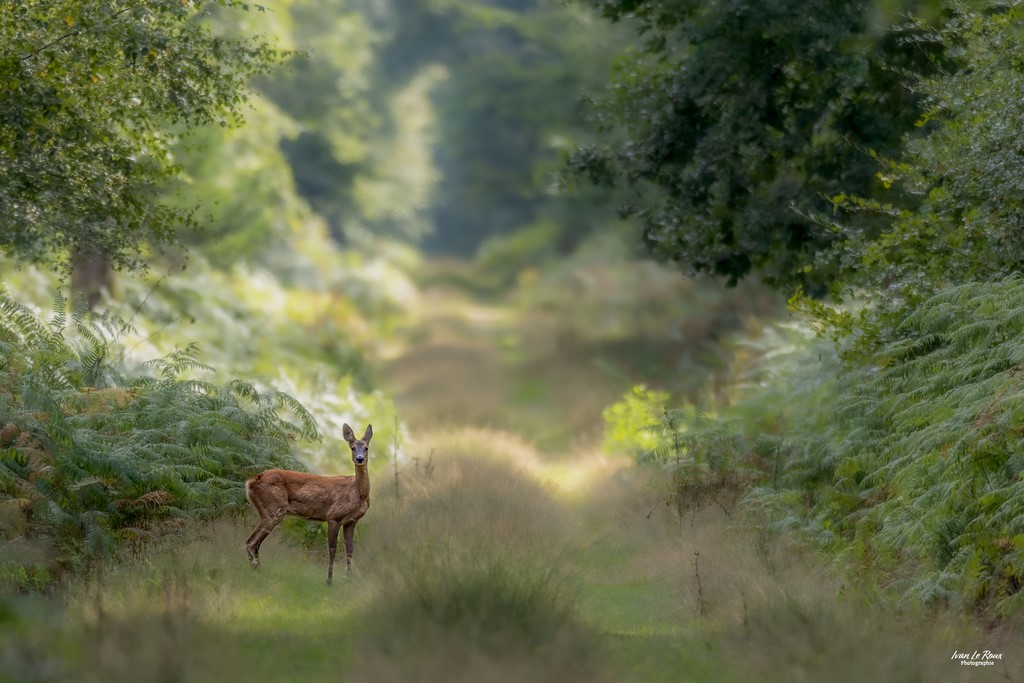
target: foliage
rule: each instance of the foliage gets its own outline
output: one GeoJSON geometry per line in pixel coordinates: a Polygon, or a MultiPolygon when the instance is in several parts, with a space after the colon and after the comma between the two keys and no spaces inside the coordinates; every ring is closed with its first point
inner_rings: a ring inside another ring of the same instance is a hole
{"type": "Polygon", "coordinates": [[[1018,160],[1024,128],[1018,105],[1024,95],[1024,44],[1019,40],[1024,22],[1024,9],[1015,3],[986,2],[978,10],[958,3],[942,29],[926,35],[931,42],[942,44],[957,68],[918,77],[913,86],[922,99],[923,112],[918,125],[928,127],[930,134],[910,142],[901,158],[890,160],[883,172],[888,181],[921,198],[917,209],[898,211],[884,205],[860,204],[846,196],[836,198],[837,205],[848,211],[893,214],[892,224],[875,243],[852,243],[849,250],[862,253],[860,273],[850,284],[895,312],[895,317],[949,284],[1000,279],[1021,269],[1024,259],[1019,237],[1024,218],[1021,202],[1022,180],[1018,160]]]}
{"type": "Polygon", "coordinates": [[[482,242],[478,248],[474,264],[477,270],[477,281],[497,291],[503,291],[514,285],[523,278],[527,279],[549,266],[558,258],[556,246],[562,227],[551,221],[540,221],[513,232],[492,237],[482,242]]]}
{"type": "Polygon", "coordinates": [[[672,505],[680,517],[694,505],[699,506],[708,499],[724,507],[720,494],[745,491],[751,483],[763,480],[763,462],[756,457],[758,439],[749,437],[743,430],[740,420],[705,412],[693,404],[685,404],[680,408],[670,408],[668,393],[648,391],[644,386],[635,386],[621,400],[604,411],[604,451],[612,453],[624,450],[632,453],[638,464],[661,467],[672,487],[665,503],[672,505]]]}
{"type": "MultiPolygon", "coordinates": [[[[720,2],[702,6],[640,2],[592,2],[615,19],[631,12],[650,40],[643,57],[628,63],[604,114],[627,131],[631,140],[620,147],[580,151],[575,169],[603,182],[619,174],[652,192],[637,207],[657,250],[693,270],[737,278],[759,270],[771,284],[805,288],[791,303],[811,315],[813,327],[839,345],[779,338],[752,353],[736,347],[737,369],[724,391],[704,396],[720,417],[705,422],[689,403],[676,410],[666,406],[651,427],[658,442],[646,457],[671,469],[675,493],[706,483],[711,472],[738,473],[744,486],[760,482],[747,501],[771,526],[797,528],[816,544],[840,554],[864,581],[881,583],[913,604],[950,605],[1007,616],[1019,613],[1024,582],[1024,503],[1018,431],[1021,321],[1019,167],[1021,8],[1014,3],[950,4],[941,24],[915,20],[883,31],[872,25],[860,4],[824,3],[816,7],[720,2]],[[814,299],[826,285],[846,299],[845,306],[814,299]],[[759,67],[737,44],[774,56],[759,67]],[[842,48],[818,57],[813,35],[842,48]],[[797,209],[784,219],[778,209],[786,204],[797,209]]],[[[622,420],[622,403],[610,414],[622,420]]]]}
{"type": "MultiPolygon", "coordinates": [[[[268,28],[304,51],[294,54],[285,68],[257,81],[256,86],[286,117],[286,124],[271,132],[275,165],[281,164],[281,171],[292,177],[296,193],[328,224],[332,236],[340,242],[348,241],[358,224],[365,223],[389,237],[413,238],[416,232],[412,226],[366,221],[366,214],[375,208],[359,196],[359,185],[379,179],[381,168],[395,152],[383,153],[383,147],[391,147],[403,122],[387,105],[396,85],[372,77],[381,36],[366,15],[350,3],[337,3],[330,7],[308,0],[299,0],[279,9],[286,19],[268,28]]],[[[423,161],[402,156],[401,162],[420,168],[423,161]]],[[[399,200],[398,207],[409,209],[409,204],[399,200]]]]}
{"type": "Polygon", "coordinates": [[[484,241],[544,222],[560,227],[559,245],[564,252],[600,224],[596,208],[607,204],[608,192],[598,191],[568,196],[553,185],[552,173],[566,149],[589,135],[580,122],[578,102],[584,90],[598,86],[606,78],[611,52],[607,47],[621,40],[615,31],[594,21],[590,13],[553,1],[501,3],[466,0],[439,3],[425,0],[380,3],[377,24],[387,40],[381,47],[379,58],[380,79],[407,82],[428,65],[440,65],[447,75],[430,91],[429,104],[435,109],[437,122],[432,153],[437,181],[428,212],[435,233],[424,242],[429,250],[470,256],[484,241]]]}
{"type": "Polygon", "coordinates": [[[621,235],[604,233],[585,240],[572,255],[540,268],[529,266],[521,272],[517,296],[521,307],[559,330],[562,343],[618,350],[631,362],[631,377],[660,377],[661,387],[675,389],[681,386],[692,393],[702,387],[711,370],[725,366],[719,338],[744,325],[745,319],[778,311],[781,303],[769,292],[748,288],[737,291],[714,285],[705,286],[671,269],[636,256],[621,235]],[[671,386],[664,369],[673,368],[671,386]]]}
{"type": "Polygon", "coordinates": [[[247,79],[268,69],[278,56],[262,40],[215,35],[200,18],[213,5],[244,7],[234,0],[124,0],[87,4],[74,0],[4,0],[0,16],[0,203],[5,207],[0,222],[0,248],[25,260],[65,263],[76,254],[101,254],[117,267],[142,268],[141,252],[146,244],[164,245],[176,242],[178,229],[197,226],[192,208],[179,209],[156,201],[159,187],[178,172],[171,147],[179,134],[201,124],[229,125],[236,121],[245,98],[247,79]]]}
{"type": "MultiPolygon", "coordinates": [[[[847,235],[823,227],[814,217],[831,209],[826,197],[843,191],[880,199],[897,206],[914,203],[913,196],[878,182],[878,155],[892,157],[898,153],[919,115],[919,95],[905,88],[903,72],[929,73],[942,53],[942,44],[929,42],[925,31],[884,26],[899,14],[931,3],[887,3],[881,19],[872,3],[836,0],[753,3],[748,0],[665,3],[642,0],[591,0],[587,3],[614,20],[635,19],[638,32],[647,38],[642,48],[621,58],[612,86],[597,102],[596,121],[607,137],[620,130],[626,139],[578,149],[569,161],[568,172],[608,188],[624,179],[639,195],[622,210],[643,222],[646,241],[655,254],[678,263],[685,272],[720,276],[732,284],[754,272],[773,286],[786,290],[800,286],[819,296],[851,265],[833,250],[847,235]]],[[[871,239],[887,223],[885,215],[861,214],[846,229],[871,239]]]]}
{"type": "Polygon", "coordinates": [[[47,322],[5,294],[0,299],[0,353],[3,378],[0,401],[4,422],[0,436],[0,498],[8,518],[3,540],[8,541],[2,579],[26,586],[93,559],[126,542],[135,546],[178,527],[186,519],[206,519],[240,509],[244,504],[243,479],[267,466],[297,467],[290,445],[296,438],[319,438],[315,422],[305,408],[289,395],[236,380],[220,385],[190,377],[206,369],[192,345],[147,363],[150,373],[129,375],[115,363],[124,322],[109,316],[95,316],[76,309],[69,318],[63,298],[57,295],[52,318],[47,322]],[[22,543],[12,543],[16,537],[27,538],[43,551],[27,560],[14,552],[22,543]]]}
{"type": "Polygon", "coordinates": [[[883,576],[887,571],[908,576],[897,588],[923,602],[962,605],[993,605],[1006,615],[1019,610],[1024,578],[1024,465],[1019,428],[1024,397],[1019,378],[1023,358],[1024,310],[1020,306],[1024,283],[1018,276],[999,281],[951,286],[925,301],[894,330],[893,339],[882,349],[877,365],[853,365],[840,376],[840,390],[828,429],[821,434],[805,433],[787,466],[786,492],[781,496],[807,512],[802,524],[823,541],[848,552],[883,576]]]}
{"type": "Polygon", "coordinates": [[[913,604],[989,609],[1003,617],[1019,614],[1023,567],[1020,553],[1022,508],[1019,430],[1019,401],[1020,279],[970,284],[944,290],[922,304],[897,326],[873,363],[859,357],[839,363],[834,349],[818,347],[818,357],[829,355],[826,363],[813,363],[814,350],[805,347],[779,369],[777,379],[766,384],[731,388],[740,398],[723,410],[726,419],[709,424],[711,430],[679,430],[671,410],[662,421],[660,449],[654,453],[672,471],[675,491],[701,494],[708,483],[688,449],[710,446],[702,456],[718,456],[727,475],[748,471],[741,484],[763,483],[747,501],[771,528],[797,528],[812,542],[845,558],[845,566],[863,582],[879,583],[913,604]],[[685,443],[687,448],[680,468],[671,456],[685,443]]]}
{"type": "Polygon", "coordinates": [[[275,143],[296,126],[266,98],[256,93],[250,99],[246,114],[246,125],[235,128],[206,126],[196,130],[185,144],[175,145],[175,157],[180,166],[177,182],[170,184],[163,194],[163,201],[179,210],[188,210],[198,205],[202,208],[196,218],[203,223],[203,230],[181,234],[181,241],[191,250],[200,252],[204,258],[221,267],[228,268],[239,262],[268,263],[275,255],[277,262],[297,259],[296,244],[300,235],[315,230],[315,215],[298,194],[291,172],[282,152],[275,143]]]}
{"type": "Polygon", "coordinates": [[[658,424],[660,414],[668,403],[669,393],[661,391],[653,391],[642,385],[636,385],[619,401],[606,408],[602,414],[604,429],[602,448],[609,453],[627,453],[635,457],[641,457],[655,450],[660,442],[651,428],[658,424]]]}
{"type": "MultiPolygon", "coordinates": [[[[764,339],[727,395],[719,397],[719,418],[697,429],[680,430],[670,410],[662,421],[659,458],[674,467],[672,456],[681,446],[684,462],[717,459],[726,473],[749,489],[748,505],[770,529],[797,529],[810,543],[841,556],[845,568],[861,582],[881,586],[911,604],[989,610],[1004,617],[1019,613],[1024,571],[1021,549],[1024,536],[1024,463],[1019,458],[1022,393],[1019,380],[1024,334],[1024,279],[1013,277],[1004,280],[947,287],[917,306],[894,328],[876,356],[841,359],[837,347],[804,334],[764,339]]],[[[684,486],[700,487],[701,472],[693,469],[681,481],[684,486]]],[[[869,324],[889,313],[868,313],[869,324]]]]}

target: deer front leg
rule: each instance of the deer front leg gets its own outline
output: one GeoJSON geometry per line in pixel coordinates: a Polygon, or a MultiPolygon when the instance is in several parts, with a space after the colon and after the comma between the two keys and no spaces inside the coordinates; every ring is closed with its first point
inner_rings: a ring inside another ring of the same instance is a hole
{"type": "Polygon", "coordinates": [[[346,552],[347,573],[351,575],[352,565],[352,560],[354,544],[354,530],[357,522],[349,522],[344,525],[344,540],[346,552]]]}
{"type": "Polygon", "coordinates": [[[338,535],[340,527],[340,520],[329,520],[327,534],[328,534],[329,558],[327,581],[328,586],[332,584],[333,570],[335,558],[338,535]]]}

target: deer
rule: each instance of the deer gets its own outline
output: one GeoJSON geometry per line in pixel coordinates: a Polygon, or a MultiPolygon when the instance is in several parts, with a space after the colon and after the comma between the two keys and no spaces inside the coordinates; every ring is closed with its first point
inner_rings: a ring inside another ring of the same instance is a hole
{"type": "Polygon", "coordinates": [[[286,515],[294,515],[310,521],[327,521],[329,558],[326,584],[331,586],[339,530],[344,528],[347,574],[351,575],[355,525],[365,515],[370,503],[370,484],[368,474],[368,449],[372,435],[372,425],[368,425],[362,438],[357,440],[352,428],[347,423],[343,425],[343,436],[351,450],[356,475],[326,476],[288,470],[274,469],[265,470],[245,482],[247,498],[259,514],[260,521],[244,543],[253,569],[259,569],[259,549],[261,544],[286,515]]]}

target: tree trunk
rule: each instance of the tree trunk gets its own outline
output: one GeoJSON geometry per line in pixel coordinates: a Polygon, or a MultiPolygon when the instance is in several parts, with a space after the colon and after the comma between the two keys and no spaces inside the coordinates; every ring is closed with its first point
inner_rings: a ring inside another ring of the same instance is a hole
{"type": "Polygon", "coordinates": [[[114,273],[109,260],[105,254],[95,249],[83,249],[75,251],[72,257],[71,274],[72,300],[84,299],[90,311],[94,309],[102,297],[105,289],[109,297],[113,294],[114,273]]]}

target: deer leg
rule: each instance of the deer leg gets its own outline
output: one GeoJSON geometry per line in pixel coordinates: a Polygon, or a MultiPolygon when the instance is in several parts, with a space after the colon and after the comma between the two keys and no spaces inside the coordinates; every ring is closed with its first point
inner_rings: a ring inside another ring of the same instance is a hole
{"type": "MultiPolygon", "coordinates": [[[[261,511],[261,517],[256,527],[246,540],[245,545],[253,569],[259,569],[259,560],[258,555],[259,545],[269,532],[269,530],[264,531],[271,522],[270,517],[261,511]]],[[[269,527],[272,529],[273,525],[269,527]]]]}
{"type": "Polygon", "coordinates": [[[271,513],[261,521],[247,542],[247,548],[253,568],[259,568],[259,560],[258,555],[261,544],[277,525],[282,521],[286,514],[286,510],[283,507],[271,513]]]}
{"type": "Polygon", "coordinates": [[[357,522],[349,522],[344,525],[344,540],[346,553],[347,573],[351,575],[352,565],[352,560],[354,544],[354,530],[357,522]]]}
{"type": "Polygon", "coordinates": [[[246,540],[245,545],[250,562],[254,569],[258,569],[259,563],[257,551],[254,551],[253,546],[253,542],[262,529],[264,524],[264,519],[261,518],[254,530],[246,540]]]}
{"type": "Polygon", "coordinates": [[[329,552],[329,558],[327,578],[327,585],[330,586],[332,584],[333,570],[340,524],[339,520],[329,520],[327,529],[329,552]]]}
{"type": "Polygon", "coordinates": [[[249,549],[253,542],[260,532],[267,521],[267,517],[261,515],[259,521],[253,531],[246,540],[245,543],[246,548],[249,549]]]}

